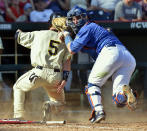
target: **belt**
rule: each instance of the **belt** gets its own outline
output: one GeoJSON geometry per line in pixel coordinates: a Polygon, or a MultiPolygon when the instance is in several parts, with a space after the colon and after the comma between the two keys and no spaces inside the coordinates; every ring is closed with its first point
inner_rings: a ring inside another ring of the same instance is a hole
{"type": "Polygon", "coordinates": [[[116,44],[112,43],[112,44],[105,45],[105,47],[116,47],[116,44]]]}
{"type": "MultiPolygon", "coordinates": [[[[46,67],[41,66],[37,65],[39,66],[36,66],[36,68],[41,70],[46,67]]],[[[60,69],[53,69],[55,73],[56,72],[60,72],[60,69]]]]}

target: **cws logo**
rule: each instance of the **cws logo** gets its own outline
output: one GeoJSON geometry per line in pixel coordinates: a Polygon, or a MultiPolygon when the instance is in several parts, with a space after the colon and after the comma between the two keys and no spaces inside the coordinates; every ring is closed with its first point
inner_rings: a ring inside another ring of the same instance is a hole
{"type": "Polygon", "coordinates": [[[133,22],[130,24],[131,28],[132,29],[136,29],[134,28],[141,29],[141,28],[146,29],[147,27],[147,22],[133,22]]]}

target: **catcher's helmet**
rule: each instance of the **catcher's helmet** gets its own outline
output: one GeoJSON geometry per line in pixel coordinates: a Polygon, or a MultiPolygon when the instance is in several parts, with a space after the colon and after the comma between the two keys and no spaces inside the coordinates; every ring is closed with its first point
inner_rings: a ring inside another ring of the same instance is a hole
{"type": "Polygon", "coordinates": [[[87,16],[86,18],[87,14],[86,10],[78,6],[74,6],[67,14],[67,25],[71,27],[76,34],[80,29],[87,21],[87,16]],[[72,18],[75,16],[80,16],[80,19],[79,19],[77,24],[75,24],[72,20],[72,18]]]}

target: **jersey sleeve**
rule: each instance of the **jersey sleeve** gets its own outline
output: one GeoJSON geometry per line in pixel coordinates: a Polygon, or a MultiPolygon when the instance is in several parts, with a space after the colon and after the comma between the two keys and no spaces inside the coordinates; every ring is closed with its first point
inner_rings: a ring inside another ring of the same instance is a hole
{"type": "Polygon", "coordinates": [[[86,25],[84,29],[84,27],[82,28],[81,29],[76,36],[74,40],[74,41],[71,42],[70,47],[71,51],[76,53],[82,49],[90,40],[91,38],[90,39],[91,36],[90,29],[86,28],[88,27],[86,25]]]}
{"type": "MultiPolygon", "coordinates": [[[[65,62],[70,59],[72,58],[72,56],[68,50],[66,46],[63,48],[65,49],[65,53],[64,57],[63,62],[65,62]]],[[[65,45],[65,44],[64,43],[64,45],[65,45]]]]}
{"type": "Polygon", "coordinates": [[[34,36],[34,32],[20,32],[18,36],[18,44],[19,44],[27,48],[31,48],[32,42],[33,44],[34,36]]]}

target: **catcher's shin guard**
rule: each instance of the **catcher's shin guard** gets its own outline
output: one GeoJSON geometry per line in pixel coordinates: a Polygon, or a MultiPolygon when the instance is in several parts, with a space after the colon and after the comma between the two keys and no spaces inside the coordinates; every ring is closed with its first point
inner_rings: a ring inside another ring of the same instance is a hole
{"type": "Polygon", "coordinates": [[[136,109],[137,101],[134,93],[133,92],[133,91],[129,86],[125,85],[123,87],[123,92],[127,97],[127,104],[129,109],[134,110],[136,109]]]}
{"type": "Polygon", "coordinates": [[[92,111],[91,116],[89,120],[92,122],[90,123],[97,123],[105,119],[105,114],[101,113],[103,112],[103,107],[101,101],[101,92],[100,87],[99,87],[96,85],[89,83],[87,88],[86,86],[85,88],[85,92],[87,96],[92,109],[92,111]]]}
{"type": "Polygon", "coordinates": [[[112,96],[113,102],[114,103],[118,106],[116,107],[124,107],[126,104],[127,98],[124,94],[118,93],[119,94],[115,94],[112,96]]]}
{"type": "Polygon", "coordinates": [[[123,95],[122,93],[114,94],[113,97],[113,102],[119,107],[125,107],[123,106],[128,105],[128,108],[132,110],[136,109],[136,103],[137,105],[136,97],[132,90],[129,86],[124,85],[122,89],[123,89],[123,95]]]}
{"type": "Polygon", "coordinates": [[[100,87],[94,84],[90,83],[88,83],[88,87],[85,87],[85,92],[88,98],[88,100],[91,106],[92,110],[102,110],[103,108],[101,101],[101,92],[100,87]]]}

